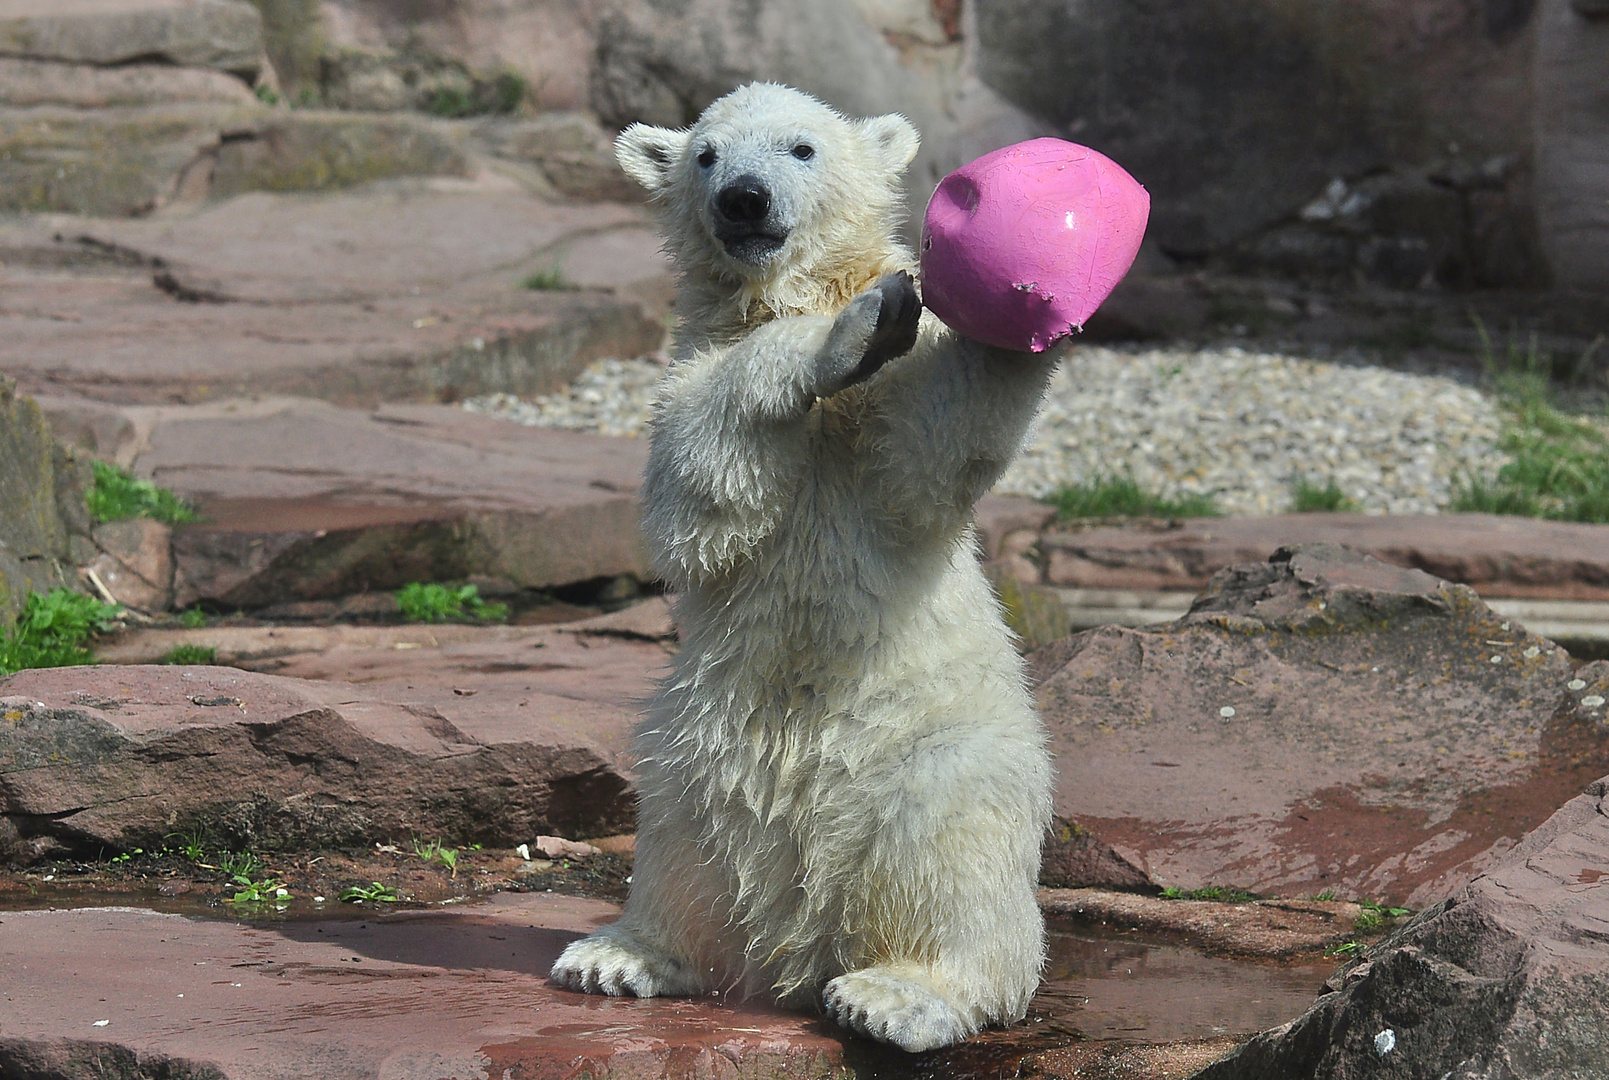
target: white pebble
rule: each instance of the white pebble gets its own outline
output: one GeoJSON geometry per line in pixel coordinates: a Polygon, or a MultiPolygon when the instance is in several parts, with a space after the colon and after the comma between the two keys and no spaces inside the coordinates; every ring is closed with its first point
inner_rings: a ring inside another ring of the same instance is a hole
{"type": "Polygon", "coordinates": [[[1396,1045],[1396,1037],[1393,1029],[1385,1029],[1378,1033],[1374,1040],[1374,1046],[1377,1054],[1383,1057],[1393,1051],[1396,1045]]]}
{"type": "Polygon", "coordinates": [[[1591,708],[1596,708],[1605,704],[1605,697],[1598,695],[1589,695],[1581,699],[1581,704],[1586,707],[1591,708]]]}
{"type": "Polygon", "coordinates": [[[93,1022],[91,1026],[100,1027],[104,1027],[109,1025],[110,1021],[106,1019],[101,1019],[93,1022]]]}
{"type": "Polygon", "coordinates": [[[1494,664],[1498,664],[1502,662],[1502,657],[1499,655],[1494,655],[1490,657],[1490,663],[1494,664]]]}
{"type": "Polygon", "coordinates": [[[1236,709],[1232,706],[1224,706],[1219,709],[1219,714],[1222,718],[1227,719],[1233,718],[1236,714],[1236,709]]]}
{"type": "Polygon", "coordinates": [[[1584,680],[1578,678],[1574,678],[1567,683],[1567,689],[1574,691],[1578,691],[1585,688],[1587,684],[1584,680]]]}
{"type": "Polygon", "coordinates": [[[1540,656],[1541,651],[1538,647],[1533,645],[1522,651],[1522,656],[1527,659],[1533,659],[1540,656]]]}

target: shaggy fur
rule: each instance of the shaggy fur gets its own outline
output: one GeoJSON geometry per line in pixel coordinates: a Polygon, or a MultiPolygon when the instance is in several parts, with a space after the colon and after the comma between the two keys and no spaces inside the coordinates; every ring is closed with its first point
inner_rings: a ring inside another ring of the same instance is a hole
{"type": "Polygon", "coordinates": [[[1043,961],[1043,929],[1034,894],[1052,772],[1016,653],[976,558],[971,509],[1017,451],[1041,399],[1054,359],[995,350],[956,336],[924,312],[912,348],[868,375],[867,353],[887,335],[888,307],[915,259],[895,238],[903,172],[918,146],[915,130],[897,115],[852,122],[799,91],[757,83],[715,102],[689,132],[633,126],[616,143],[620,163],[661,202],[668,248],[680,273],[676,356],[656,410],[646,486],[646,530],[660,570],[677,593],[681,648],[638,733],[640,820],[632,893],[621,920],[566,948],[551,976],[565,986],[612,994],[762,993],[792,1007],[820,1007],[844,1026],[915,1052],[1024,1016],[1043,961]],[[710,201],[736,175],[762,178],[787,241],[764,266],[732,257],[716,237],[710,201]]]}

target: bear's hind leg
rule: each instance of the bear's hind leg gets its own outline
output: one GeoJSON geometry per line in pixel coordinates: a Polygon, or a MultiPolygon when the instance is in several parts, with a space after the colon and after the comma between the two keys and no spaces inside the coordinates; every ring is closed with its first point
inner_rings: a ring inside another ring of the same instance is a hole
{"type": "Polygon", "coordinates": [[[615,923],[567,946],[553,966],[549,978],[556,984],[571,989],[614,996],[685,996],[699,993],[702,988],[692,968],[681,959],[648,944],[615,923]]]}
{"type": "Polygon", "coordinates": [[[828,982],[822,998],[826,1014],[839,1025],[871,1039],[892,1044],[913,1053],[950,1045],[976,1033],[983,1024],[977,1010],[963,1011],[941,991],[935,979],[915,965],[883,964],[848,972],[828,982]]]}

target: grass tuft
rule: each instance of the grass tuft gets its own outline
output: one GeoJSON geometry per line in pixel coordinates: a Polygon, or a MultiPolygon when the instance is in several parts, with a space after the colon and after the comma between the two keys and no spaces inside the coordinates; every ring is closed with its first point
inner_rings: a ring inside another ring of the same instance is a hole
{"type": "Polygon", "coordinates": [[[480,598],[476,585],[466,585],[455,587],[432,583],[415,583],[404,586],[395,594],[402,617],[409,622],[500,622],[508,617],[508,606],[501,603],[490,603],[480,598]]]}
{"type": "Polygon", "coordinates": [[[1214,885],[1209,885],[1202,888],[1187,891],[1174,887],[1165,888],[1161,894],[1164,899],[1234,903],[1246,903],[1256,900],[1255,894],[1239,889],[1214,885]]]}
{"type": "Polygon", "coordinates": [[[122,608],[64,589],[57,589],[45,594],[31,593],[15,626],[0,638],[0,676],[31,668],[45,668],[88,664],[94,661],[88,643],[95,636],[111,629],[122,608]]]}
{"type": "Polygon", "coordinates": [[[1182,518],[1221,516],[1221,511],[1210,496],[1190,495],[1168,498],[1143,490],[1130,476],[1107,476],[1082,484],[1064,487],[1045,501],[1057,506],[1059,520],[1124,517],[1182,518]]]}
{"type": "Polygon", "coordinates": [[[1299,513],[1312,512],[1355,512],[1358,508],[1356,501],[1347,496],[1332,478],[1323,487],[1305,477],[1298,477],[1292,485],[1292,510],[1299,513]]]}
{"type": "Polygon", "coordinates": [[[109,463],[96,461],[92,463],[94,482],[86,497],[89,510],[98,523],[141,517],[151,518],[172,525],[194,522],[199,516],[195,509],[174,494],[109,463]]]}
{"type": "Polygon", "coordinates": [[[566,291],[575,287],[564,277],[563,271],[559,267],[555,266],[550,268],[533,272],[524,278],[521,283],[523,288],[535,291],[566,291]]]}
{"type": "MultiPolygon", "coordinates": [[[[1552,357],[1542,351],[1534,334],[1522,350],[1512,336],[1500,356],[1483,324],[1477,319],[1474,323],[1481,342],[1481,356],[1488,383],[1506,415],[1500,445],[1510,459],[1491,480],[1469,477],[1457,489],[1451,507],[1453,511],[1480,512],[1580,522],[1609,523],[1609,427],[1569,415],[1554,407],[1550,374],[1556,368],[1552,357]]],[[[1591,354],[1602,341],[1594,343],[1576,366],[1577,372],[1590,365],[1591,354]]]]}
{"type": "Polygon", "coordinates": [[[215,647],[189,644],[181,644],[176,646],[163,656],[160,663],[170,665],[215,665],[217,660],[217,651],[215,647]]]}

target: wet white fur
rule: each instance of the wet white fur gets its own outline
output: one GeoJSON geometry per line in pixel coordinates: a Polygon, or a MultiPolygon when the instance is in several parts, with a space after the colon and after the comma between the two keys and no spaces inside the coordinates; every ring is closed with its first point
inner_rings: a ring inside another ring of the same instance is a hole
{"type": "Polygon", "coordinates": [[[640,820],[631,897],[620,921],[567,948],[552,971],[558,983],[605,994],[762,993],[794,1007],[822,1007],[843,1025],[915,1052],[1023,1017],[1043,964],[1043,929],[1034,896],[1052,769],[1017,657],[976,557],[971,508],[1017,451],[1055,361],[962,340],[924,312],[917,346],[862,384],[820,400],[817,359],[833,331],[865,340],[880,304],[875,293],[846,312],[849,300],[887,271],[915,266],[894,235],[903,171],[916,149],[916,132],[897,115],[851,122],[800,92],[762,83],[717,100],[690,131],[630,127],[616,143],[621,164],[661,201],[668,244],[680,274],[676,357],[656,411],[645,491],[647,532],[661,572],[677,593],[682,647],[640,730],[640,820]],[[709,231],[708,188],[694,157],[710,142],[766,178],[794,225],[781,260],[762,271],[731,261],[709,231]],[[809,170],[786,152],[801,138],[817,148],[809,170]]]}

